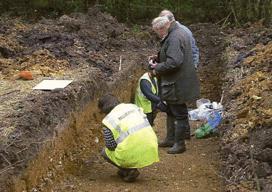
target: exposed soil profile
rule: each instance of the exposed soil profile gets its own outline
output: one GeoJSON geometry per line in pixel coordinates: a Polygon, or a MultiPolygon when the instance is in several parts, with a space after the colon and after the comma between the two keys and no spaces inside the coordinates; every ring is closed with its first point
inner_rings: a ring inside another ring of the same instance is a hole
{"type": "MultiPolygon", "coordinates": [[[[120,23],[113,17],[94,8],[90,8],[87,14],[76,13],[63,16],[54,20],[44,19],[36,23],[27,23],[20,19],[0,18],[0,177],[0,191],[32,191],[76,192],[93,191],[167,191],[202,192],[238,191],[247,192],[260,190],[266,192],[272,191],[272,142],[271,101],[272,31],[262,26],[254,26],[243,29],[222,29],[218,26],[207,23],[190,25],[201,52],[198,74],[201,84],[201,97],[219,102],[223,93],[223,104],[225,108],[224,120],[219,129],[220,134],[209,138],[198,140],[194,138],[187,142],[187,151],[180,155],[168,155],[164,149],[160,149],[160,162],[144,169],[140,170],[141,174],[135,183],[123,183],[116,174],[116,169],[102,159],[99,154],[104,144],[101,129],[101,115],[97,109],[97,99],[102,95],[110,92],[118,96],[122,102],[132,102],[137,81],[143,71],[143,67],[146,63],[148,55],[155,54],[159,45],[149,27],[145,26],[136,31],[120,23]],[[47,91],[33,91],[32,87],[44,79],[72,79],[73,83],[63,90],[47,91]],[[18,75],[20,71],[31,71],[34,80],[21,80],[18,75]]],[[[165,134],[165,114],[159,113],[155,123],[154,129],[161,140],[165,134]]],[[[190,122],[192,131],[201,125],[201,122],[190,122]]]]}

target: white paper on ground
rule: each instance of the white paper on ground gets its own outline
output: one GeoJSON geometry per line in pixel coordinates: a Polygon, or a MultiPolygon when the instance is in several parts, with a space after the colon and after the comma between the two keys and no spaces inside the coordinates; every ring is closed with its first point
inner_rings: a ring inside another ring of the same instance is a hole
{"type": "Polygon", "coordinates": [[[33,89],[38,90],[36,89],[41,90],[47,90],[62,89],[69,85],[72,81],[73,80],[43,80],[43,81],[36,85],[33,89]]]}

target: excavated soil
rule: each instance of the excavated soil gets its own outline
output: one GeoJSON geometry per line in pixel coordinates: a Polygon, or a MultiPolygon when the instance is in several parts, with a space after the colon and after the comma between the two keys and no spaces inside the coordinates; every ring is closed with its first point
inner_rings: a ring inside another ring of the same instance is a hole
{"type": "Polygon", "coordinates": [[[261,191],[268,192],[272,191],[272,97],[271,93],[272,85],[271,74],[272,68],[272,30],[264,27],[259,23],[257,23],[245,29],[238,29],[228,35],[228,41],[229,45],[226,52],[226,57],[228,61],[227,70],[227,75],[225,79],[224,88],[226,94],[225,98],[226,114],[225,118],[226,120],[222,130],[222,152],[224,163],[223,170],[227,185],[226,191],[241,191],[245,192],[254,191],[261,191]]]}
{"type": "MultiPolygon", "coordinates": [[[[102,13],[92,7],[87,14],[73,14],[69,16],[65,15],[55,20],[44,19],[34,24],[27,23],[19,19],[1,18],[0,37],[0,141],[0,191],[7,191],[7,186],[14,186],[13,191],[30,190],[47,170],[52,169],[55,158],[68,158],[69,147],[76,145],[78,134],[84,141],[84,133],[89,136],[94,135],[91,129],[87,129],[84,124],[88,119],[96,117],[96,113],[90,115],[94,109],[96,98],[100,95],[109,91],[113,91],[135,82],[133,77],[145,62],[147,57],[151,52],[154,43],[148,30],[140,30],[136,32],[117,22],[117,20],[109,15],[102,13]],[[72,79],[73,83],[63,90],[45,91],[35,91],[31,88],[44,79],[72,79]],[[24,70],[32,72],[34,80],[26,81],[19,78],[18,73],[24,70]],[[77,133],[77,122],[84,122],[80,128],[81,132],[77,133]],[[87,111],[88,116],[83,119],[80,115],[87,111]],[[93,102],[93,107],[88,106],[89,102],[93,102]]],[[[132,90],[125,90],[125,98],[129,101],[132,90]]],[[[91,148],[92,143],[88,143],[88,148],[91,148]]]]}
{"type": "MultiPolygon", "coordinates": [[[[98,97],[107,92],[111,92],[119,96],[121,101],[128,102],[132,99],[137,80],[142,71],[140,66],[144,65],[148,55],[156,53],[156,42],[149,29],[144,27],[136,31],[118,23],[114,18],[95,9],[90,9],[87,15],[79,14],[66,15],[54,20],[44,19],[37,23],[30,24],[17,19],[2,18],[0,30],[0,64],[1,93],[0,118],[5,120],[0,122],[1,132],[0,159],[1,191],[7,191],[9,186],[10,191],[137,191],[148,189],[152,191],[165,190],[174,191],[178,190],[189,191],[221,191],[221,178],[219,174],[218,137],[202,140],[194,140],[188,142],[188,151],[182,155],[167,155],[164,149],[160,151],[161,162],[145,169],[141,170],[139,181],[133,184],[126,184],[116,177],[116,170],[100,158],[99,153],[103,145],[100,125],[101,118],[96,107],[98,97]],[[73,83],[63,90],[57,90],[49,92],[39,91],[33,91],[31,88],[43,79],[74,79],[73,83]],[[34,81],[24,81],[18,77],[18,73],[23,70],[32,71],[34,81]]],[[[216,26],[210,24],[192,25],[202,53],[199,73],[202,84],[203,97],[218,100],[221,95],[221,77],[217,74],[222,74],[223,66],[221,55],[224,49],[223,33],[220,33],[216,26]]],[[[155,128],[160,138],[164,135],[165,115],[159,114],[155,128]]],[[[201,124],[196,123],[191,126],[195,128],[201,124]]]]}
{"type": "MultiPolygon", "coordinates": [[[[140,170],[141,174],[137,182],[128,184],[123,182],[116,174],[116,168],[104,161],[99,154],[103,146],[103,142],[101,143],[101,135],[97,138],[91,138],[91,141],[98,142],[93,147],[91,151],[79,148],[70,151],[73,160],[69,160],[59,165],[60,168],[56,168],[57,172],[48,171],[49,177],[45,176],[40,184],[33,189],[36,191],[184,191],[188,192],[205,191],[223,191],[223,181],[220,175],[219,152],[219,141],[218,137],[214,137],[203,140],[198,140],[194,138],[187,142],[188,151],[181,155],[168,155],[165,149],[160,149],[160,162],[149,167],[140,170]]],[[[224,39],[222,34],[218,32],[218,28],[210,24],[203,24],[192,27],[199,42],[200,49],[206,51],[201,58],[201,65],[199,69],[199,74],[202,80],[202,88],[203,97],[209,97],[220,100],[221,90],[215,92],[213,88],[221,85],[210,85],[213,80],[218,83],[222,83],[220,79],[216,79],[217,75],[222,73],[223,66],[222,65],[221,54],[224,49],[224,39]],[[203,37],[203,31],[213,39],[206,42],[207,38],[203,37]],[[207,78],[206,74],[210,67],[214,69],[207,78]],[[206,57],[206,54],[214,53],[214,57],[206,57]],[[217,48],[215,53],[214,49],[215,45],[217,48]]],[[[159,138],[162,139],[165,135],[165,114],[158,114],[154,128],[159,138]]],[[[90,122],[89,127],[93,129],[99,129],[100,125],[101,117],[90,122]]],[[[200,126],[201,122],[191,122],[192,130],[200,126]]],[[[134,89],[127,86],[126,89],[134,89]]]]}
{"type": "MultiPolygon", "coordinates": [[[[201,51],[201,60],[198,72],[200,78],[202,97],[216,102],[224,95],[223,104],[225,108],[225,120],[220,129],[220,137],[213,137],[201,140],[193,139],[187,142],[188,149],[183,155],[167,155],[165,149],[160,149],[160,162],[142,170],[138,181],[130,184],[122,182],[116,175],[116,169],[102,159],[98,153],[104,145],[101,130],[101,117],[96,107],[98,98],[103,94],[111,92],[119,97],[121,101],[128,102],[132,100],[137,80],[142,72],[141,66],[146,64],[147,56],[156,52],[156,41],[148,27],[143,27],[136,31],[118,23],[115,18],[91,8],[87,14],[78,14],[66,15],[54,20],[44,19],[34,24],[26,23],[19,19],[1,18],[0,33],[0,142],[0,191],[146,191],[223,191],[223,181],[225,181],[227,191],[271,191],[272,158],[271,129],[271,29],[266,29],[261,26],[253,26],[246,29],[235,29],[226,34],[213,24],[198,24],[191,26],[201,51]],[[72,79],[73,83],[63,90],[47,91],[33,91],[32,87],[44,79],[72,79]],[[34,80],[24,81],[17,75],[24,70],[32,71],[34,80]],[[222,165],[220,163],[220,148],[222,165]]],[[[158,114],[154,128],[160,139],[165,136],[165,114],[158,114]]],[[[192,129],[197,128],[202,122],[191,122],[192,129]]]]}

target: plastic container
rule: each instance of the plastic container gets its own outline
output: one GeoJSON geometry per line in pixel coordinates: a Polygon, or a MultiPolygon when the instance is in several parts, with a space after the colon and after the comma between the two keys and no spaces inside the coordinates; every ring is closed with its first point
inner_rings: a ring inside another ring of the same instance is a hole
{"type": "Polygon", "coordinates": [[[204,106],[209,105],[211,105],[211,101],[208,99],[200,98],[202,99],[197,100],[196,103],[198,109],[200,106],[206,105],[204,106]]]}

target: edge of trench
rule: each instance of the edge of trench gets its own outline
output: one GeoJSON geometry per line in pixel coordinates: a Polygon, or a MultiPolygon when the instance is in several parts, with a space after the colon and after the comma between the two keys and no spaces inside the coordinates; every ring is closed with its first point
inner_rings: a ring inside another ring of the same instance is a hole
{"type": "MultiPolygon", "coordinates": [[[[97,104],[97,98],[106,93],[110,92],[119,96],[120,100],[127,102],[131,100],[134,93],[135,85],[138,79],[138,76],[142,70],[139,63],[143,63],[140,57],[138,61],[131,61],[124,70],[114,75],[114,81],[108,83],[94,79],[83,82],[77,90],[67,90],[72,92],[66,97],[71,96],[71,93],[76,95],[72,97],[80,97],[75,101],[80,103],[78,104],[72,103],[74,104],[73,108],[68,108],[65,115],[59,123],[50,128],[53,133],[43,139],[42,144],[33,158],[26,163],[25,168],[23,168],[14,176],[8,181],[8,186],[10,191],[32,191],[32,189],[38,186],[41,188],[45,187],[47,189],[54,184],[52,180],[56,181],[61,180],[64,176],[65,172],[73,172],[77,167],[69,166],[72,164],[80,165],[86,159],[98,151],[101,146],[102,135],[100,127],[100,122],[102,118],[98,113],[97,104]]],[[[211,66],[210,64],[200,69],[199,76],[205,77],[211,66]]],[[[214,74],[219,75],[223,75],[219,71],[215,71],[214,74]]],[[[213,81],[212,74],[209,74],[208,79],[213,81]]],[[[218,67],[222,69],[223,62],[218,67]]],[[[210,95],[210,93],[205,93],[205,96],[210,95]]],[[[220,56],[220,60],[225,60],[220,56]]],[[[53,103],[57,103],[56,98],[53,103]]]]}
{"type": "MultiPolygon", "coordinates": [[[[58,124],[55,123],[44,125],[39,129],[47,128],[45,129],[51,128],[50,132],[45,137],[41,136],[41,140],[38,147],[35,151],[35,153],[29,153],[30,158],[25,157],[24,165],[19,167],[18,168],[15,174],[3,176],[0,181],[1,185],[1,191],[14,191],[12,192],[32,191],[36,187],[42,183],[47,188],[53,185],[52,180],[60,180],[64,173],[70,170],[72,168],[68,165],[80,161],[89,157],[101,147],[101,140],[103,140],[100,125],[102,117],[98,112],[97,105],[98,98],[104,94],[111,93],[117,96],[122,102],[129,102],[133,99],[134,91],[138,77],[142,71],[142,55],[136,61],[132,61],[121,71],[115,74],[114,75],[114,80],[109,82],[100,81],[97,79],[94,81],[79,81],[81,89],[77,91],[72,90],[79,85],[75,84],[71,90],[75,97],[80,97],[76,100],[79,104],[73,102],[73,106],[68,107],[71,111],[60,117],[56,116],[58,124]]],[[[46,104],[50,106],[55,105],[59,108],[63,107],[66,108],[68,106],[56,105],[58,98],[57,98],[51,103],[46,104]]],[[[39,118],[46,118],[44,115],[39,118]]],[[[56,110],[53,106],[51,110],[56,110]]],[[[44,97],[48,96],[47,92],[44,97]]],[[[47,103],[39,103],[41,105],[47,103]]]]}

